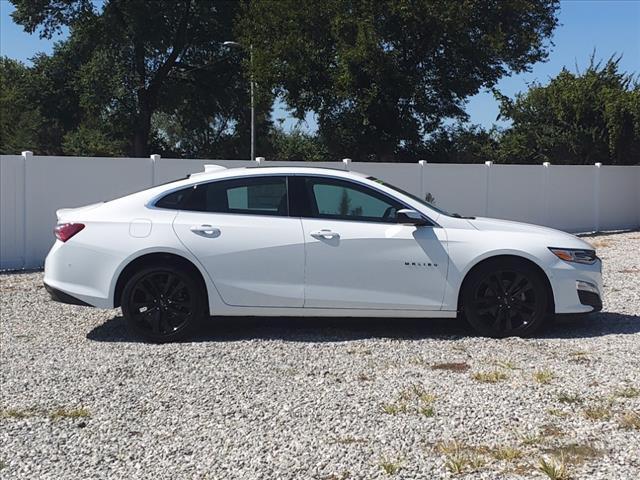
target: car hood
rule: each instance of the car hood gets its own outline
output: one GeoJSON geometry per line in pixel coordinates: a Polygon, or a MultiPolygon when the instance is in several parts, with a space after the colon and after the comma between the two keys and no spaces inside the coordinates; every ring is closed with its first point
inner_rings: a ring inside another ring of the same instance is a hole
{"type": "Polygon", "coordinates": [[[482,231],[498,231],[529,234],[544,237],[549,246],[565,248],[571,248],[594,249],[591,245],[585,241],[569,233],[547,227],[524,223],[512,221],[481,217],[474,218],[467,221],[475,228],[482,231]]]}

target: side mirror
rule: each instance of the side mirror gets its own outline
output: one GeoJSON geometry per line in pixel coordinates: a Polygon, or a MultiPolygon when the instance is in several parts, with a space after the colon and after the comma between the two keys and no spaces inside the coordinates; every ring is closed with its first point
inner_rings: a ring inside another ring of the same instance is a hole
{"type": "Polygon", "coordinates": [[[427,222],[422,215],[418,212],[414,210],[406,208],[398,210],[396,215],[397,223],[407,225],[414,225],[416,226],[425,225],[427,222]]]}

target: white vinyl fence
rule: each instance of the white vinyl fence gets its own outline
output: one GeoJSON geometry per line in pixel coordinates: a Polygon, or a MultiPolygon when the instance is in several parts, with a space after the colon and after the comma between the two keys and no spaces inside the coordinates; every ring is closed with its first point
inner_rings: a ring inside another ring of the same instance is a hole
{"type": "MultiPolygon", "coordinates": [[[[488,216],[545,225],[571,232],[640,228],[640,166],[586,166],[459,164],[429,164],[422,162],[411,164],[360,163],[345,161],[308,164],[303,162],[263,162],[264,165],[310,165],[354,170],[377,177],[424,198],[429,193],[436,205],[447,210],[467,215],[488,216]]],[[[58,208],[80,206],[99,201],[111,199],[202,170],[205,164],[215,164],[227,167],[239,167],[255,164],[249,161],[166,159],[154,155],[149,158],[105,158],[36,156],[26,151],[21,155],[0,155],[0,269],[36,268],[42,266],[46,255],[54,240],[52,232],[56,219],[55,212],[58,208]]]]}

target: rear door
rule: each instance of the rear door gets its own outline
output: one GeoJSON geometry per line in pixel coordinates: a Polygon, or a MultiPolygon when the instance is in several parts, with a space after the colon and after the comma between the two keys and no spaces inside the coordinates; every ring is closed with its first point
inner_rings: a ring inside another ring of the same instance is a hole
{"type": "Polygon", "coordinates": [[[304,241],[300,219],[288,217],[287,176],[257,176],[210,182],[191,187],[184,197],[179,199],[178,212],[173,224],[174,230],[183,244],[204,266],[225,303],[236,306],[302,307],[304,299],[304,241]]]}
{"type": "Polygon", "coordinates": [[[306,272],[305,307],[333,308],[440,310],[446,282],[448,257],[446,250],[446,232],[438,227],[401,225],[396,222],[396,211],[405,206],[388,196],[367,186],[346,180],[317,176],[291,177],[295,194],[293,205],[301,216],[306,247],[306,272]]]}

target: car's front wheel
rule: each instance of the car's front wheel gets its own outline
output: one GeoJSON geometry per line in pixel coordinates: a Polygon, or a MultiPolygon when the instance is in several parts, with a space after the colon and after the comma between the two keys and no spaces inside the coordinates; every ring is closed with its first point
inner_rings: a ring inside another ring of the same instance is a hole
{"type": "Polygon", "coordinates": [[[127,328],[131,334],[147,341],[158,343],[170,342],[184,339],[193,333],[199,325],[205,313],[204,293],[201,287],[188,272],[178,267],[146,267],[134,274],[127,282],[123,290],[121,305],[127,328]]]}
{"type": "Polygon", "coordinates": [[[486,262],[470,273],[464,284],[462,295],[463,312],[471,326],[482,335],[494,337],[520,336],[524,337],[532,335],[541,327],[548,315],[549,297],[544,279],[538,270],[525,262],[513,258],[486,262]]]}

